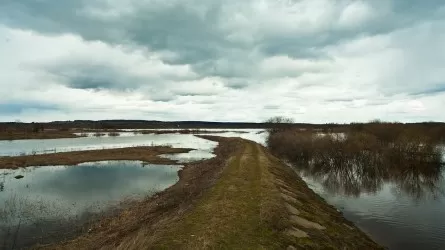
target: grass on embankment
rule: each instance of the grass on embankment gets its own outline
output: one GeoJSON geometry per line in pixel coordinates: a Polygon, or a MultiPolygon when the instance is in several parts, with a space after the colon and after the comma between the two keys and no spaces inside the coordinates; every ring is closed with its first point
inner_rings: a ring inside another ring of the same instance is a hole
{"type": "Polygon", "coordinates": [[[218,179],[225,165],[227,159],[240,145],[240,140],[229,138],[221,138],[221,142],[214,151],[216,157],[207,160],[186,164],[184,168],[179,171],[179,181],[171,187],[155,195],[129,207],[117,216],[107,218],[98,222],[89,230],[82,235],[72,240],[53,245],[45,246],[40,246],[46,249],[143,249],[150,248],[155,240],[159,239],[161,231],[172,226],[177,220],[183,216],[185,212],[190,211],[198,201],[214,184],[218,179]]]}
{"type": "Polygon", "coordinates": [[[236,249],[234,248],[257,249],[261,247],[274,248],[284,247],[283,238],[279,233],[279,228],[284,228],[280,222],[284,221],[276,214],[281,209],[278,191],[272,187],[273,182],[271,174],[264,168],[258,157],[257,147],[250,143],[246,143],[243,149],[237,152],[227,161],[227,166],[218,182],[210,191],[206,193],[193,210],[188,213],[174,225],[154,244],[154,248],[188,249],[217,248],[236,249]]]}
{"type": "Polygon", "coordinates": [[[244,147],[232,154],[222,175],[214,187],[206,193],[193,210],[189,211],[186,215],[161,233],[158,241],[154,242],[153,248],[160,249],[283,249],[289,247],[312,249],[379,249],[378,245],[371,240],[333,208],[311,190],[307,186],[290,168],[268,153],[266,149],[255,143],[244,141],[244,147]]]}
{"type": "Polygon", "coordinates": [[[307,187],[293,170],[274,157],[263,146],[238,138],[202,137],[220,142],[215,151],[216,157],[202,162],[188,164],[179,173],[180,179],[178,183],[153,197],[139,203],[124,211],[118,216],[101,221],[86,234],[74,240],[58,245],[48,247],[52,249],[226,249],[302,249],[379,249],[378,245],[371,240],[331,206],[307,187]]]}
{"type": "Polygon", "coordinates": [[[15,156],[0,157],[0,169],[14,169],[22,167],[35,166],[62,165],[75,165],[80,163],[89,162],[111,160],[138,160],[154,164],[174,164],[176,161],[160,157],[161,154],[165,154],[186,153],[192,150],[190,149],[174,148],[162,146],[157,146],[153,147],[135,147],[110,149],[94,150],[65,152],[37,155],[15,156]]]}

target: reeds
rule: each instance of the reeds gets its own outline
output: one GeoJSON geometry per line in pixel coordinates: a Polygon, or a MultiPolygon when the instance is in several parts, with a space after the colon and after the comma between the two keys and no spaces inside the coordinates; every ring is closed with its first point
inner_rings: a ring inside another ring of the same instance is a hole
{"type": "Polygon", "coordinates": [[[110,133],[109,131],[108,136],[112,137],[116,137],[120,136],[120,133],[115,131],[111,132],[110,133]]]}
{"type": "Polygon", "coordinates": [[[301,171],[319,179],[327,187],[336,187],[339,192],[350,195],[359,195],[360,191],[375,192],[382,186],[383,181],[395,181],[401,189],[418,197],[427,190],[442,191],[437,189],[441,171],[444,166],[439,140],[431,138],[429,130],[416,129],[402,126],[391,130],[392,134],[377,128],[357,130],[353,129],[341,134],[323,134],[293,129],[282,130],[269,134],[267,144],[270,150],[277,156],[291,163],[301,171]]]}

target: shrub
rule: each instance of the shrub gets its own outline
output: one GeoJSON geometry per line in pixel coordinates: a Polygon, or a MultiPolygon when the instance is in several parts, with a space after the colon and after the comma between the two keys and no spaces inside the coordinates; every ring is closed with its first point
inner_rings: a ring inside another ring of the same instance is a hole
{"type": "Polygon", "coordinates": [[[110,132],[109,131],[108,136],[113,137],[121,136],[120,135],[120,133],[118,132],[112,131],[114,132],[110,132]]]}

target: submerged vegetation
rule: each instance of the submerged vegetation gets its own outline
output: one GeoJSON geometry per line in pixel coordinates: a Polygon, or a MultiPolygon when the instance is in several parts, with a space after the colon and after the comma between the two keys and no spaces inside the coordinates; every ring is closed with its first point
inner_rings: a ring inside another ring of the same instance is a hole
{"type": "Polygon", "coordinates": [[[206,139],[217,140],[219,144],[214,152],[216,157],[204,161],[187,164],[179,173],[180,181],[173,186],[125,210],[117,216],[102,220],[92,227],[89,233],[73,240],[49,247],[59,249],[214,249],[295,249],[295,247],[306,249],[380,249],[378,245],[344,218],[341,214],[309,189],[303,181],[289,168],[258,144],[237,138],[202,137],[206,139]]]}
{"type": "Polygon", "coordinates": [[[409,126],[400,124],[391,124],[376,122],[359,125],[355,124],[343,127],[340,132],[323,133],[320,131],[291,129],[293,128],[271,130],[266,144],[274,154],[288,161],[304,174],[308,174],[320,180],[329,189],[349,195],[357,196],[364,190],[368,192],[375,192],[380,189],[384,181],[390,181],[396,183],[400,190],[418,198],[430,193],[434,196],[444,191],[439,189],[438,184],[441,177],[440,173],[444,166],[443,153],[444,134],[441,127],[430,128],[409,126]]]}
{"type": "Polygon", "coordinates": [[[108,136],[112,137],[116,137],[120,136],[120,133],[118,132],[112,131],[114,132],[110,132],[109,131],[108,136]]]}
{"type": "Polygon", "coordinates": [[[93,134],[95,137],[102,137],[106,135],[106,134],[100,131],[96,132],[93,134]]]}

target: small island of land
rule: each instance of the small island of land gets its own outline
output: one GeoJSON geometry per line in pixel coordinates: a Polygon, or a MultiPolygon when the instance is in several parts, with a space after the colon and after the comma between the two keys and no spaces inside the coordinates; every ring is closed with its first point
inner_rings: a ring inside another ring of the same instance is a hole
{"type": "Polygon", "coordinates": [[[15,169],[23,167],[36,166],[63,165],[75,165],[81,163],[88,162],[112,160],[138,160],[153,164],[175,164],[175,161],[165,158],[160,157],[160,155],[165,154],[187,153],[193,149],[174,148],[165,146],[154,146],[152,147],[142,146],[140,147],[117,148],[111,149],[90,150],[82,151],[65,152],[37,155],[12,156],[0,157],[0,169],[15,169]]]}

